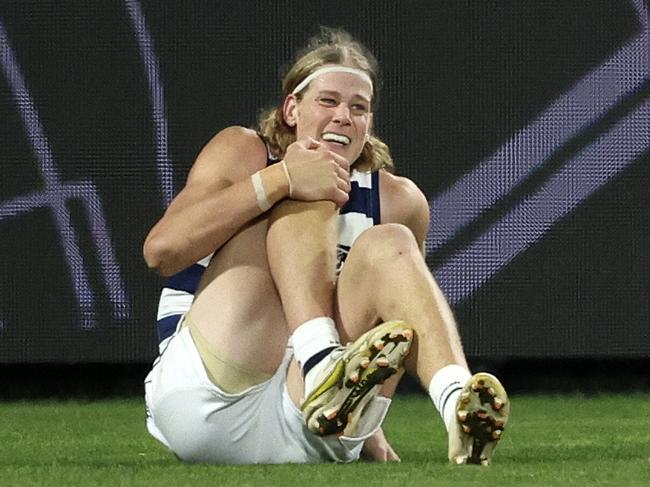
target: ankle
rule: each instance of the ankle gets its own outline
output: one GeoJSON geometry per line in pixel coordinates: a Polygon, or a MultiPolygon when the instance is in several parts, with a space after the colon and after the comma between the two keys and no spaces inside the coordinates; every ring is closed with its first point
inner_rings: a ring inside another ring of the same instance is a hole
{"type": "Polygon", "coordinates": [[[457,401],[464,386],[470,378],[471,374],[466,368],[456,364],[452,364],[443,367],[435,373],[428,387],[428,391],[434,405],[440,414],[448,432],[455,419],[457,401]]]}
{"type": "Polygon", "coordinates": [[[295,329],[291,337],[295,357],[299,364],[304,375],[333,349],[340,345],[339,335],[334,322],[332,318],[326,317],[318,317],[302,324],[295,329]]]}
{"type": "Polygon", "coordinates": [[[338,347],[332,346],[322,350],[311,357],[305,363],[302,367],[302,372],[304,378],[309,372],[311,370],[326,357],[335,349],[338,347]]]}

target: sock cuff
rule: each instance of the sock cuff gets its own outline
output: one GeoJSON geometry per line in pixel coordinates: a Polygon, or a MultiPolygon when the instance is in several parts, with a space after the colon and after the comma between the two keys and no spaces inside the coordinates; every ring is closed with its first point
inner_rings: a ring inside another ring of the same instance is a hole
{"type": "Polygon", "coordinates": [[[456,398],[466,383],[471,378],[471,373],[464,367],[456,364],[452,364],[443,367],[435,373],[429,385],[428,390],[430,396],[435,406],[447,424],[453,416],[451,413],[453,409],[449,409],[450,405],[455,407],[455,401],[449,402],[450,398],[456,398]]]}
{"type": "Polygon", "coordinates": [[[335,347],[340,344],[340,338],[334,320],[329,317],[317,317],[306,322],[300,325],[296,328],[291,336],[291,340],[294,350],[294,354],[299,363],[302,368],[310,358],[325,349],[335,347]]]}
{"type": "Polygon", "coordinates": [[[328,355],[337,347],[333,346],[324,349],[309,358],[302,366],[302,371],[304,377],[311,369],[328,355]]]}

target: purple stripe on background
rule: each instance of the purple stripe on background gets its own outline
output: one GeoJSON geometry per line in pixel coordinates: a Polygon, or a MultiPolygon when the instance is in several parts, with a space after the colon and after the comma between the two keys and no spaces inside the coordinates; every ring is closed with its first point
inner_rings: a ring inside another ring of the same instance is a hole
{"type": "Polygon", "coordinates": [[[162,193],[164,207],[169,206],[174,195],[173,178],[173,167],[168,150],[168,128],[164,98],[164,92],[160,76],[160,70],[158,60],[154,50],[154,44],[147,27],[145,18],[138,0],[125,0],[126,5],[132,25],[136,35],[141,56],[147,78],[152,108],[155,131],[156,161],[162,193]]]}
{"type": "Polygon", "coordinates": [[[23,195],[0,203],[0,220],[13,217],[19,216],[20,214],[30,212],[37,208],[45,207],[49,205],[49,199],[47,193],[39,192],[35,192],[27,195],[23,195]]]}
{"type": "Polygon", "coordinates": [[[58,171],[54,163],[51,151],[40,122],[37,112],[19,68],[14,52],[11,47],[3,25],[0,21],[0,63],[10,86],[21,117],[38,161],[40,172],[43,176],[46,186],[57,186],[59,179],[58,171]]]}
{"type": "Polygon", "coordinates": [[[642,0],[634,0],[633,4],[638,14],[642,31],[604,63],[579,81],[572,89],[558,99],[536,120],[512,138],[494,154],[479,164],[477,168],[454,184],[430,203],[430,229],[426,243],[427,254],[434,251],[443,245],[464,227],[521,183],[539,166],[564,144],[592,124],[617,105],[624,96],[633,92],[643,83],[650,73],[650,32],[647,9],[642,0]]]}
{"type": "Polygon", "coordinates": [[[70,216],[63,198],[56,193],[60,186],[57,170],[35,106],[24,81],[13,50],[10,45],[3,24],[0,22],[0,61],[16,102],[28,136],[39,164],[40,171],[45,183],[46,191],[45,198],[52,211],[57,229],[63,240],[63,250],[72,276],[74,293],[80,307],[83,327],[93,327],[96,322],[94,307],[95,299],[83,266],[83,261],[75,233],[71,225],[70,216]]]}
{"type": "Polygon", "coordinates": [[[0,62],[7,77],[35,155],[39,162],[39,169],[45,185],[45,190],[18,197],[0,204],[0,219],[11,217],[43,207],[49,207],[53,214],[58,233],[61,237],[65,258],[72,276],[73,290],[81,311],[82,327],[87,328],[96,326],[95,297],[87,277],[75,230],[72,224],[70,214],[66,206],[66,200],[73,198],[80,199],[84,205],[99,258],[107,291],[114,305],[114,317],[119,318],[127,318],[129,311],[128,300],[125,293],[119,266],[114,256],[108,230],[104,220],[102,205],[95,187],[91,182],[71,183],[60,183],[58,171],[34,103],[30,95],[3,26],[0,22],[0,62]]]}
{"type": "Polygon", "coordinates": [[[468,247],[461,250],[434,272],[452,305],[468,297],[478,288],[518,255],[540,239],[557,221],[572,211],[584,200],[632,163],[645,151],[650,149],[650,100],[647,100],[630,115],[619,122],[606,134],[600,137],[590,146],[567,163],[565,167],[544,184],[538,192],[527,198],[468,247]]]}
{"type": "Polygon", "coordinates": [[[113,305],[113,317],[117,319],[127,319],[130,315],[130,307],[119,265],[114,254],[109,230],[106,224],[102,202],[93,183],[89,181],[82,181],[66,184],[62,189],[65,199],[73,198],[82,201],[86,214],[93,240],[99,260],[107,294],[113,305]]]}
{"type": "MultiPolygon", "coordinates": [[[[113,306],[113,316],[117,319],[125,319],[129,317],[130,308],[119,266],[112,251],[112,244],[109,231],[104,220],[102,204],[96,189],[90,181],[82,181],[75,183],[66,183],[56,188],[56,191],[36,192],[18,197],[0,203],[0,220],[31,212],[36,209],[46,207],[53,207],[59,204],[63,205],[65,200],[76,199],[82,201],[87,217],[100,262],[106,289],[113,306]]],[[[81,294],[91,293],[91,307],[92,305],[92,292],[88,290],[84,291],[83,282],[79,286],[81,294]]],[[[74,267],[67,258],[69,267],[74,267]]],[[[83,266],[83,260],[78,265],[83,266]]],[[[73,270],[73,279],[76,274],[73,270]]]]}

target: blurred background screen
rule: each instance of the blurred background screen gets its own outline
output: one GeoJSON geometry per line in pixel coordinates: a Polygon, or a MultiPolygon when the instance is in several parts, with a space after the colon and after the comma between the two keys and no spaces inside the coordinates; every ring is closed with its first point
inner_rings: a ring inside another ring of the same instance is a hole
{"type": "Polygon", "coordinates": [[[431,227],[427,242],[427,261],[454,308],[468,356],[480,359],[649,357],[650,263],[650,23],[645,0],[538,1],[273,1],[1,1],[0,6],[0,363],[148,362],[157,354],[155,317],[162,280],[146,268],[141,251],[145,236],[183,182],[199,150],[217,131],[234,124],[253,126],[261,109],[281,101],[280,79],[295,53],[322,25],[345,28],[374,52],[382,68],[383,87],[375,121],[377,134],[391,147],[398,173],[412,178],[430,199],[431,227]]]}

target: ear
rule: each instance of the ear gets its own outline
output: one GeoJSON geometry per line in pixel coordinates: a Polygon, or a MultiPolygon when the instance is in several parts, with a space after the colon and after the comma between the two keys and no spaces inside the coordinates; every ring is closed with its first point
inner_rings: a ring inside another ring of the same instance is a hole
{"type": "Polygon", "coordinates": [[[289,94],[285,99],[283,106],[283,117],[286,123],[291,127],[295,127],[297,123],[297,109],[298,101],[294,94],[289,94]]]}

